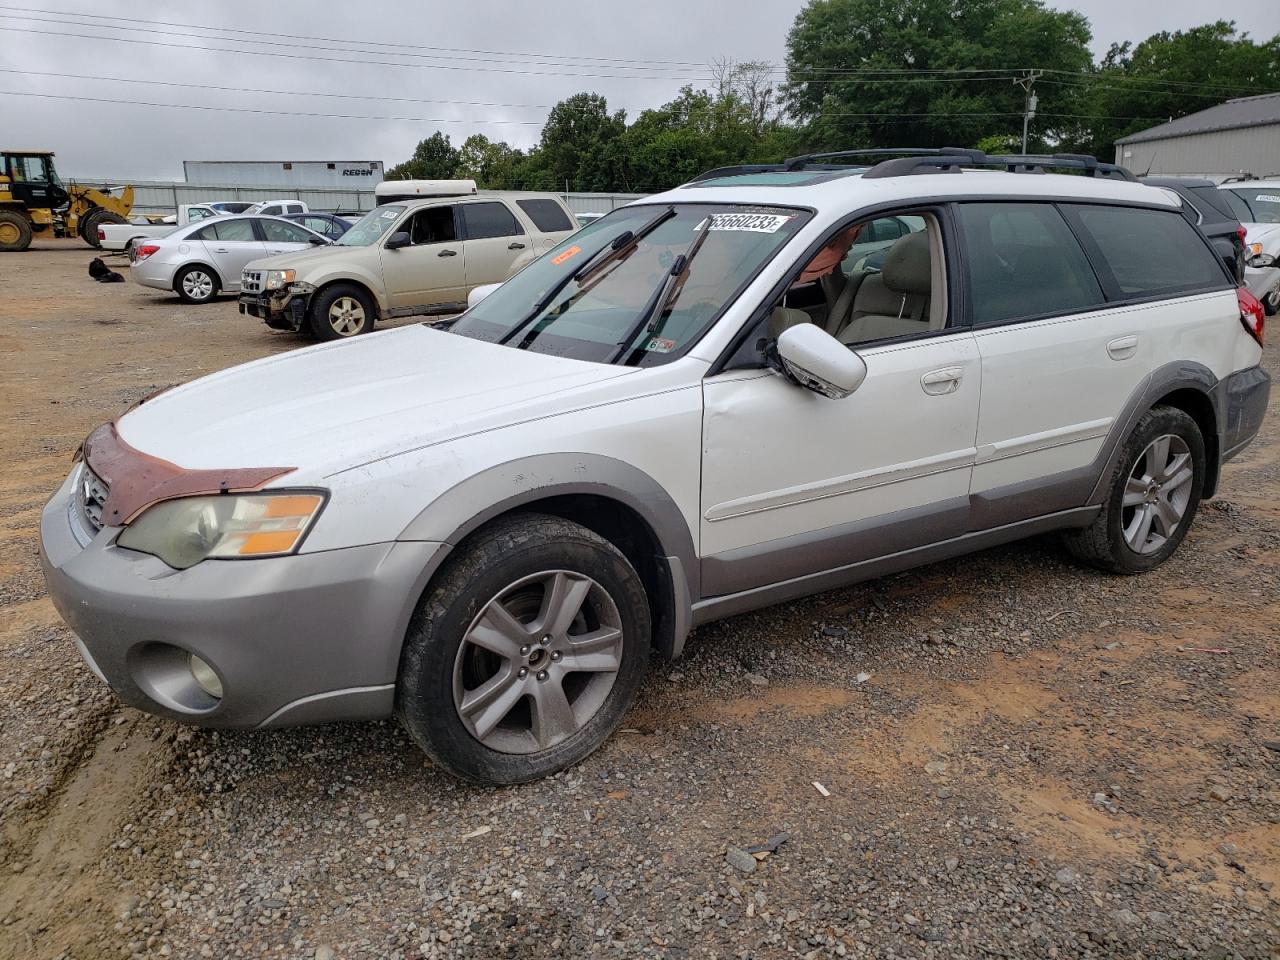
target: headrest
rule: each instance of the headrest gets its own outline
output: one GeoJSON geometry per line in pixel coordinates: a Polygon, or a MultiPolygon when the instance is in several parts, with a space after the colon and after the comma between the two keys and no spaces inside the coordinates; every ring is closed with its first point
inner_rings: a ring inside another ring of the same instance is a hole
{"type": "Polygon", "coordinates": [[[897,293],[930,296],[932,292],[931,252],[928,231],[921,231],[905,235],[896,241],[887,253],[882,269],[882,277],[886,286],[897,293]]]}

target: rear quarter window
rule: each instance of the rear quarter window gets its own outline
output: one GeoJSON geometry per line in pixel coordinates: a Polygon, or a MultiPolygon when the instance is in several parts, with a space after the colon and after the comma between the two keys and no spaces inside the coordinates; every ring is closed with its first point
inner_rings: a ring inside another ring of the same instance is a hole
{"type": "Polygon", "coordinates": [[[532,221],[539,231],[550,233],[575,230],[577,226],[554,200],[546,199],[526,199],[517,201],[517,205],[532,221]]]}
{"type": "Polygon", "coordinates": [[[462,205],[461,209],[466,231],[466,239],[482,239],[522,235],[524,232],[513,213],[501,202],[482,202],[462,205]]]}
{"type": "Polygon", "coordinates": [[[1218,257],[1195,228],[1178,212],[1125,207],[1077,206],[1071,210],[1084,234],[1094,244],[1107,285],[1109,300],[1180,294],[1224,287],[1229,282],[1218,257]]]}

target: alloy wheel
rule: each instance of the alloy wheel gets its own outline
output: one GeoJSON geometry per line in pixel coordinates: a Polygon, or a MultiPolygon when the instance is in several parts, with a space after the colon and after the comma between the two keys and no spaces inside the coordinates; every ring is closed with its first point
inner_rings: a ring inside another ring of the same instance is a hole
{"type": "Polygon", "coordinates": [[[213,290],[213,281],[211,276],[201,271],[189,271],[182,277],[182,287],[187,296],[195,300],[204,300],[212,296],[213,290]]]}
{"type": "Polygon", "coordinates": [[[328,312],[328,320],[331,327],[339,336],[350,336],[359,332],[363,327],[365,320],[365,310],[356,299],[348,296],[337,297],[331,305],[328,312]]]}
{"type": "Polygon", "coordinates": [[[1150,554],[1160,550],[1175,533],[1185,518],[1190,501],[1194,474],[1194,463],[1188,444],[1179,436],[1167,434],[1158,437],[1149,444],[1132,467],[1123,492],[1121,524],[1125,541],[1132,550],[1140,554],[1150,554]]]}
{"type": "Polygon", "coordinates": [[[467,731],[487,747],[508,754],[529,754],[549,749],[577,732],[599,712],[612,689],[622,661],[624,636],[618,606],[600,583],[581,573],[552,569],[529,576],[507,586],[481,609],[468,629],[455,657],[453,687],[455,708],[467,731]]]}

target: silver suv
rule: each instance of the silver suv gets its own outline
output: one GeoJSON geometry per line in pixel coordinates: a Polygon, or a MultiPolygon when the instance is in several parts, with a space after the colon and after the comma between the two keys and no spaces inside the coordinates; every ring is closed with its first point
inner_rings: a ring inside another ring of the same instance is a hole
{"type": "Polygon", "coordinates": [[[323,340],[336,340],[371,331],[376,319],[461,312],[472,289],[506,280],[511,274],[577,230],[576,220],[560,199],[551,194],[509,193],[501,195],[399,201],[375,208],[326,250],[268,258],[247,264],[243,274],[240,311],[262,319],[272,328],[305,332],[323,340]]]}

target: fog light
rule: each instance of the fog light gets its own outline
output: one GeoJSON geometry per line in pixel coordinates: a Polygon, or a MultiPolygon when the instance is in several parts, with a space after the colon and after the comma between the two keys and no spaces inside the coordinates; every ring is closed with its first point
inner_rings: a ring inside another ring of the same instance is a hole
{"type": "Polygon", "coordinates": [[[193,654],[188,654],[188,665],[193,677],[202,690],[215,699],[221,699],[223,695],[222,684],[216,673],[210,665],[202,659],[193,654]]]}

